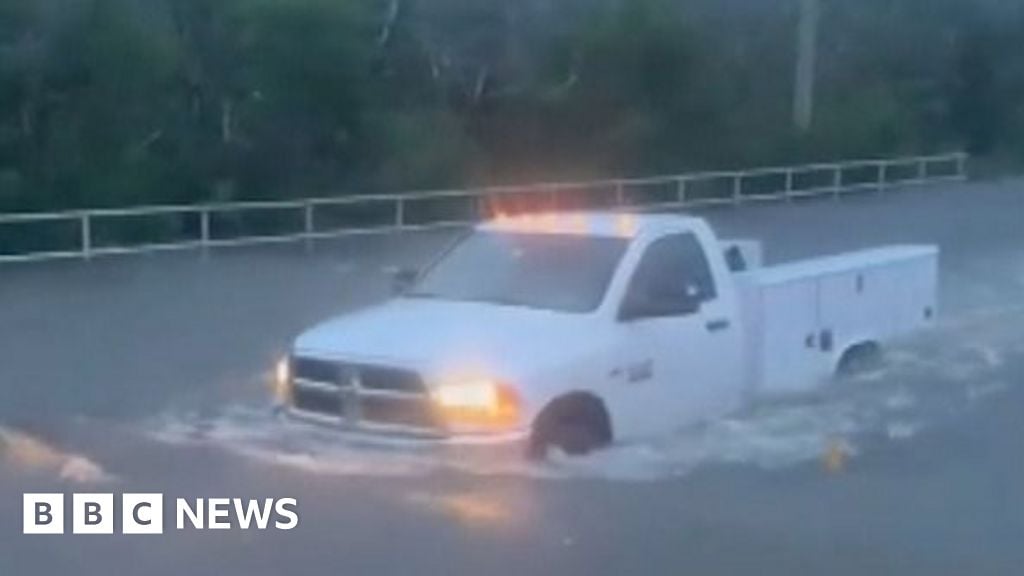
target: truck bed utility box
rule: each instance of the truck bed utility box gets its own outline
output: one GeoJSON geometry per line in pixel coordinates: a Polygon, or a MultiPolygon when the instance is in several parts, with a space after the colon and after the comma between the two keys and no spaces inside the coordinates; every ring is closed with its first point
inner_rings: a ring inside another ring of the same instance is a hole
{"type": "Polygon", "coordinates": [[[806,392],[835,372],[846,353],[858,345],[873,346],[931,323],[936,315],[938,251],[934,246],[901,245],[859,251],[759,269],[737,275],[741,304],[747,320],[748,384],[753,394],[772,395],[806,392]]]}

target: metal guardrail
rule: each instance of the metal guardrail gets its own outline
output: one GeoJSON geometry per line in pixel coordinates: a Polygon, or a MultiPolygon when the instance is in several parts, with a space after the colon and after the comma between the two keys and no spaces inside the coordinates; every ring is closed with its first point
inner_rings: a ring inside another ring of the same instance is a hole
{"type": "Polygon", "coordinates": [[[277,201],[174,206],[156,206],[0,215],[0,242],[6,229],[50,228],[41,235],[50,239],[49,245],[0,247],[0,263],[171,250],[314,240],[347,235],[419,230],[468,225],[492,214],[582,208],[612,208],[628,210],[676,209],[772,200],[789,200],[824,195],[839,197],[847,193],[916,184],[965,179],[967,155],[959,152],[941,155],[854,161],[637,178],[492,187],[473,190],[436,191],[277,201]]]}

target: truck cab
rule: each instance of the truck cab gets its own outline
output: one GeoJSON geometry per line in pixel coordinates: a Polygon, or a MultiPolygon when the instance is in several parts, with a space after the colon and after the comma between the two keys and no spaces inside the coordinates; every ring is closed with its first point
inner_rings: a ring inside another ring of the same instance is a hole
{"type": "Polygon", "coordinates": [[[626,216],[613,217],[611,223],[623,218],[627,224],[614,224],[613,229],[633,230],[630,245],[611,284],[601,314],[601,323],[608,336],[609,347],[590,385],[605,400],[618,438],[623,439],[655,435],[673,427],[721,414],[740,405],[744,386],[742,355],[743,320],[739,313],[736,289],[718,241],[703,219],[673,216],[626,216]]]}

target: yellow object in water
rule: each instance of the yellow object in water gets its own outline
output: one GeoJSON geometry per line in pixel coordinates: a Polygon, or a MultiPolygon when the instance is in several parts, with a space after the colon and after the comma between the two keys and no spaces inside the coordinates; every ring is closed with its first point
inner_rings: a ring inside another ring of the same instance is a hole
{"type": "Polygon", "coordinates": [[[822,464],[825,470],[830,473],[837,473],[842,472],[845,468],[849,454],[845,443],[840,439],[830,439],[822,456],[822,464]]]}

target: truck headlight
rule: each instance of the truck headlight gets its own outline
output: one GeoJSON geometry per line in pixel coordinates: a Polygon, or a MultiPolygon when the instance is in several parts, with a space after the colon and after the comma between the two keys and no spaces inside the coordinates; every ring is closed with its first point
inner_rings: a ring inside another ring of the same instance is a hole
{"type": "Polygon", "coordinates": [[[291,397],[291,362],[289,357],[285,356],[277,362],[274,369],[273,394],[275,402],[282,404],[286,404],[290,403],[291,397]]]}
{"type": "Polygon", "coordinates": [[[455,429],[500,429],[513,427],[520,422],[520,402],[518,394],[510,387],[502,383],[490,380],[483,379],[458,383],[441,385],[432,390],[431,397],[445,423],[455,429]]]}

